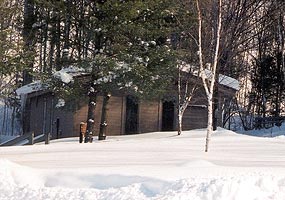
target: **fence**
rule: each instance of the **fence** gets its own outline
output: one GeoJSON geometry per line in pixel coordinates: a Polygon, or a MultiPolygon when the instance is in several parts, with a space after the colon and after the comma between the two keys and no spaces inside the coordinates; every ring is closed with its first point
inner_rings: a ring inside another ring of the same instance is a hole
{"type": "Polygon", "coordinates": [[[11,140],[5,142],[1,144],[0,145],[1,146],[7,146],[24,145],[32,145],[36,143],[45,141],[46,138],[44,134],[42,134],[38,136],[34,137],[34,132],[30,132],[30,133],[25,134],[21,136],[15,138],[11,140]]]}
{"type": "Polygon", "coordinates": [[[274,125],[279,126],[281,126],[284,121],[285,121],[285,117],[284,116],[282,117],[256,117],[254,120],[254,127],[255,129],[270,128],[274,126],[274,125]]]}

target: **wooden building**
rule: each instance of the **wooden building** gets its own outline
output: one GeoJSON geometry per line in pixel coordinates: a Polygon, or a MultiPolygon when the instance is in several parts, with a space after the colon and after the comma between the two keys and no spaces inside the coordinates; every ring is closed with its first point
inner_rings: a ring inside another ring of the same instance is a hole
{"type": "MultiPolygon", "coordinates": [[[[164,100],[162,99],[150,101],[142,100],[137,99],[130,95],[116,93],[110,98],[107,109],[108,123],[106,135],[118,135],[142,133],[160,131],[169,131],[176,130],[177,126],[177,108],[175,100],[164,100]]],[[[67,137],[79,136],[79,128],[81,122],[86,122],[88,105],[84,97],[76,105],[71,102],[67,102],[61,107],[57,106],[59,99],[51,92],[45,89],[35,89],[28,92],[22,93],[22,98],[25,106],[24,125],[25,132],[34,131],[35,135],[51,132],[52,139],[67,137]]],[[[207,102],[202,87],[193,98],[193,100],[186,110],[183,119],[183,130],[188,130],[192,129],[203,128],[207,126],[207,102]]],[[[224,103],[233,98],[238,88],[221,83],[219,85],[219,111],[223,107],[224,103]]],[[[101,118],[102,101],[103,97],[99,95],[95,112],[95,129],[97,134],[99,131],[99,125],[101,118]]],[[[222,112],[218,112],[217,117],[219,126],[222,122],[222,112]]]]}

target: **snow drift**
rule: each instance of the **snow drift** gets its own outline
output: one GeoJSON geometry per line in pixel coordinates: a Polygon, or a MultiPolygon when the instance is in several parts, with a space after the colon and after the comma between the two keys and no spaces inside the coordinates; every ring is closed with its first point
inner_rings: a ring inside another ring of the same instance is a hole
{"type": "Polygon", "coordinates": [[[66,200],[74,199],[135,200],[167,200],[171,199],[202,200],[285,200],[285,159],[283,155],[285,148],[283,137],[273,138],[258,138],[250,136],[239,135],[232,132],[221,129],[214,133],[211,145],[211,151],[207,154],[203,152],[205,130],[198,130],[186,132],[179,137],[173,132],[154,133],[128,136],[114,136],[105,141],[97,141],[91,144],[78,144],[78,138],[71,138],[51,141],[51,145],[39,145],[20,147],[8,147],[0,149],[0,200],[26,200],[43,199],[66,200]]]}
{"type": "Polygon", "coordinates": [[[152,199],[163,199],[167,200],[172,199],[220,200],[224,199],[231,200],[237,199],[244,200],[264,200],[269,199],[280,200],[284,200],[285,194],[285,177],[265,176],[258,174],[249,174],[237,177],[220,177],[199,179],[195,178],[172,181],[167,181],[159,180],[148,177],[142,177],[115,175],[110,175],[106,176],[100,175],[89,175],[72,172],[66,172],[46,173],[33,169],[21,166],[2,159],[0,162],[0,199],[14,200],[55,199],[104,199],[108,200],[127,199],[139,200],[152,199]]]}

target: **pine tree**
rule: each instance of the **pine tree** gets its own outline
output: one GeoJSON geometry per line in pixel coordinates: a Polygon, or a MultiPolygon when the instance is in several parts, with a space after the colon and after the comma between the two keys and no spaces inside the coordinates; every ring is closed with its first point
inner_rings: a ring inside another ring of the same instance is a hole
{"type": "MultiPolygon", "coordinates": [[[[94,45],[92,63],[91,79],[89,88],[89,104],[87,124],[88,135],[85,142],[89,141],[94,131],[94,108],[96,104],[96,98],[99,92],[110,93],[113,84],[119,85],[123,88],[127,88],[129,92],[136,94],[142,94],[145,96],[151,96],[159,90],[163,91],[163,86],[166,86],[172,75],[169,72],[173,69],[173,65],[170,64],[173,59],[171,50],[169,46],[166,42],[166,38],[171,34],[167,20],[171,15],[169,1],[100,1],[91,6],[95,14],[91,19],[90,31],[95,30],[91,35],[90,40],[94,45]]],[[[106,125],[106,121],[102,120],[101,126],[106,125]]]]}
{"type": "Polygon", "coordinates": [[[4,78],[3,76],[7,76],[12,75],[20,71],[23,67],[24,63],[28,60],[28,53],[26,57],[22,50],[23,44],[23,40],[21,40],[21,34],[18,29],[21,25],[20,5],[17,3],[12,3],[8,1],[1,1],[0,4],[0,75],[4,78]]]}
{"type": "MultiPolygon", "coordinates": [[[[23,38],[25,43],[24,45],[24,49],[26,53],[27,54],[31,53],[31,55],[34,51],[34,41],[35,37],[34,32],[34,25],[36,18],[35,13],[34,0],[25,0],[24,3],[24,12],[23,31],[23,38]]],[[[33,70],[33,58],[29,64],[28,63],[28,68],[23,71],[23,85],[27,84],[32,82],[32,77],[31,73],[33,70]]]]}
{"type": "Polygon", "coordinates": [[[20,76],[22,71],[30,60],[31,56],[30,54],[23,51],[24,41],[22,40],[20,28],[22,25],[22,20],[21,3],[16,1],[10,1],[4,0],[0,2],[0,80],[0,94],[1,102],[5,102],[5,110],[12,108],[11,125],[13,127],[8,127],[9,121],[7,118],[9,113],[7,111],[3,116],[1,124],[2,126],[1,133],[8,134],[7,131],[11,130],[10,134],[14,134],[14,125],[16,121],[16,113],[20,106],[18,100],[15,93],[15,89],[19,86],[21,81],[20,76]]]}

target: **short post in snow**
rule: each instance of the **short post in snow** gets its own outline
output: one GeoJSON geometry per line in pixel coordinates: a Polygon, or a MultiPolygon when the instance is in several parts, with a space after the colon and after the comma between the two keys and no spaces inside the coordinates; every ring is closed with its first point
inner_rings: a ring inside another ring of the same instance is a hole
{"type": "Polygon", "coordinates": [[[31,132],[29,138],[29,143],[27,144],[32,145],[34,144],[34,132],[31,132]]]}
{"type": "Polygon", "coordinates": [[[87,127],[87,123],[81,122],[80,125],[80,130],[79,139],[79,143],[82,143],[83,142],[83,138],[85,137],[87,127]]]}
{"type": "Polygon", "coordinates": [[[49,132],[47,133],[45,133],[45,144],[49,144],[50,142],[50,140],[51,136],[49,132]]]}

